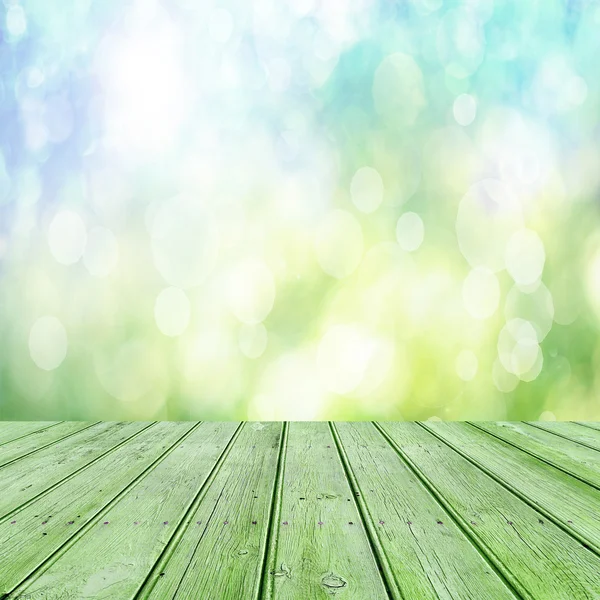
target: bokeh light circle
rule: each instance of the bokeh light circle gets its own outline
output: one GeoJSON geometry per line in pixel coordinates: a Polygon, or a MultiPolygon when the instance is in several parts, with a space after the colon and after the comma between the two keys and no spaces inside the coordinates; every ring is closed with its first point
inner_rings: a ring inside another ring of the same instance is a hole
{"type": "Polygon", "coordinates": [[[540,238],[535,231],[527,229],[523,229],[514,233],[507,242],[505,260],[507,270],[517,285],[526,286],[530,286],[536,282],[541,278],[545,262],[545,252],[544,245],[540,238]]]}
{"type": "Polygon", "coordinates": [[[189,324],[191,311],[190,301],[184,291],[179,288],[173,287],[169,287],[161,291],[156,299],[154,309],[154,315],[157,326],[164,335],[171,337],[179,336],[186,330],[189,324]]]}
{"type": "Polygon", "coordinates": [[[85,225],[82,219],[76,212],[69,210],[64,210],[57,213],[50,223],[48,230],[48,243],[52,254],[56,261],[64,265],[70,265],[76,263],[83,255],[87,239],[87,233],[85,225]]]}
{"type": "Polygon", "coordinates": [[[66,357],[68,345],[68,340],[66,331],[59,319],[53,316],[43,316],[36,320],[31,328],[29,336],[29,349],[31,358],[38,367],[49,372],[59,367],[66,357]]]}
{"type": "Polygon", "coordinates": [[[262,356],[267,346],[268,340],[268,333],[265,327],[262,323],[252,325],[244,324],[240,327],[238,338],[238,342],[240,350],[247,358],[256,359],[262,356]]]}
{"type": "Polygon", "coordinates": [[[229,306],[234,315],[243,323],[250,325],[258,324],[264,320],[271,311],[275,302],[276,290],[275,280],[271,271],[262,260],[252,258],[248,258],[239,263],[230,274],[227,286],[227,298],[229,306]]]}
{"type": "Polygon", "coordinates": [[[382,202],[384,193],[384,185],[381,176],[376,170],[371,167],[361,167],[352,177],[350,189],[352,200],[357,209],[364,213],[368,214],[374,212],[382,202]]]}
{"type": "Polygon", "coordinates": [[[455,100],[453,104],[453,114],[457,123],[462,126],[468,126],[475,120],[477,109],[477,103],[474,97],[468,94],[460,94],[455,100]]]}
{"type": "Polygon", "coordinates": [[[473,318],[482,320],[491,317],[496,311],[499,305],[500,297],[500,287],[497,279],[495,275],[491,270],[481,267],[476,267],[469,272],[462,285],[462,296],[464,305],[467,311],[473,318]]]}
{"type": "Polygon", "coordinates": [[[464,381],[470,381],[476,376],[478,369],[478,360],[475,354],[470,350],[462,350],[457,356],[455,362],[455,370],[460,379],[464,381]]]}
{"type": "Polygon", "coordinates": [[[420,68],[412,56],[402,53],[394,53],[384,58],[374,73],[372,92],[375,108],[385,121],[392,127],[405,127],[413,124],[426,104],[423,76],[420,68]]]}
{"type": "Polygon", "coordinates": [[[396,224],[396,239],[403,250],[410,252],[416,251],[422,244],[424,237],[424,225],[423,221],[419,215],[413,212],[406,212],[400,216],[396,224]]]}
{"type": "Polygon", "coordinates": [[[461,252],[472,267],[486,267],[495,272],[502,270],[505,266],[505,252],[507,243],[516,232],[522,229],[523,221],[521,206],[511,190],[499,180],[485,179],[472,186],[460,202],[456,219],[456,231],[461,252]]]}
{"type": "Polygon", "coordinates": [[[539,362],[541,354],[541,349],[538,342],[537,332],[530,322],[523,319],[515,318],[508,321],[499,334],[498,343],[498,355],[504,369],[522,379],[526,378],[528,374],[539,362]]]}
{"type": "Polygon", "coordinates": [[[83,263],[92,276],[100,278],[105,277],[111,273],[115,268],[118,262],[119,252],[117,239],[110,229],[102,227],[94,227],[89,231],[83,257],[83,263]]]}

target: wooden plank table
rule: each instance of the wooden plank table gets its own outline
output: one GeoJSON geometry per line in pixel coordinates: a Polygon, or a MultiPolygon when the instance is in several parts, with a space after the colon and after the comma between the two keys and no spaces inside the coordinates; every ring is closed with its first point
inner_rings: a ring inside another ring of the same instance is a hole
{"type": "Polygon", "coordinates": [[[593,423],[470,423],[228,422],[30,423],[0,422],[0,599],[75,599],[314,600],[330,598],[364,600],[504,599],[583,600],[600,599],[600,425],[593,423]]]}

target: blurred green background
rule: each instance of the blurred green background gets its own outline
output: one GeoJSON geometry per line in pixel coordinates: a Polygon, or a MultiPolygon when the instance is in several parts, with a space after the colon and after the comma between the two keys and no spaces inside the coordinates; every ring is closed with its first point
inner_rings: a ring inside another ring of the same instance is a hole
{"type": "Polygon", "coordinates": [[[0,419],[600,419],[600,222],[598,209],[600,110],[600,4],[584,0],[409,0],[166,1],[4,0],[1,12],[0,77],[0,419]]]}

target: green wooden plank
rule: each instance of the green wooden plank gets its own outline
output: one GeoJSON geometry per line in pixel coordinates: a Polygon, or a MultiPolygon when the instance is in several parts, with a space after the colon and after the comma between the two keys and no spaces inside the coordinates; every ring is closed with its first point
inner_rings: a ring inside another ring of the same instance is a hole
{"type": "Polygon", "coordinates": [[[587,600],[600,597],[600,559],[577,540],[523,501],[417,423],[383,423],[378,426],[386,433],[390,442],[427,484],[432,492],[476,542],[494,564],[524,597],[539,600],[587,600]]]}
{"type": "Polygon", "coordinates": [[[121,499],[101,514],[102,525],[95,526],[63,552],[40,577],[28,585],[20,587],[19,592],[25,596],[38,597],[51,591],[69,598],[124,599],[134,598],[137,590],[169,541],[193,499],[201,488],[238,427],[237,423],[203,423],[181,442],[139,482],[128,489],[121,499]],[[106,520],[110,526],[102,526],[106,520]]]}
{"type": "Polygon", "coordinates": [[[0,447],[4,444],[44,429],[55,425],[59,422],[46,422],[16,421],[0,421],[0,447]]]}
{"type": "MultiPolygon", "coordinates": [[[[108,535],[102,529],[110,529],[109,537],[118,533],[120,523],[113,524],[107,519],[100,519],[105,507],[140,477],[148,473],[156,461],[160,459],[194,427],[194,423],[165,422],[145,429],[109,454],[103,456],[92,466],[80,472],[61,485],[13,515],[11,521],[0,524],[0,594],[12,591],[14,595],[21,595],[22,589],[14,589],[35,572],[42,572],[59,558],[68,548],[67,544],[81,539],[83,534],[94,538],[108,535]]],[[[121,566],[116,571],[131,563],[125,560],[130,543],[126,543],[112,559],[121,566]]],[[[97,545],[98,555],[87,556],[88,560],[102,560],[102,547],[97,545]]],[[[64,574],[69,577],[76,577],[78,568],[77,564],[64,574]]],[[[138,494],[136,500],[140,507],[148,500],[146,495],[138,494]]],[[[46,587],[38,597],[55,593],[55,589],[46,587]]],[[[160,513],[155,518],[169,519],[160,513]]],[[[86,557],[82,554],[79,560],[84,561],[86,557]]],[[[135,515],[131,514],[131,521],[135,521],[135,515]]]]}
{"type": "Polygon", "coordinates": [[[17,439],[0,446],[0,467],[4,466],[9,463],[41,450],[53,444],[58,443],[69,436],[92,426],[95,423],[72,421],[57,424],[51,427],[39,430],[32,434],[17,439]]]}
{"type": "Polygon", "coordinates": [[[596,450],[600,451],[600,436],[595,431],[575,423],[569,422],[526,422],[531,426],[547,431],[558,437],[562,437],[596,450]]]}
{"type": "Polygon", "coordinates": [[[578,422],[578,424],[595,430],[600,430],[600,423],[598,422],[578,422]]]}
{"type": "Polygon", "coordinates": [[[549,518],[554,520],[600,554],[600,491],[592,487],[488,434],[465,423],[428,422],[424,425],[473,461],[491,475],[497,478],[523,499],[531,503],[549,518]]]}
{"type": "Polygon", "coordinates": [[[268,563],[271,567],[263,597],[281,600],[298,600],[325,597],[337,592],[354,598],[387,599],[388,595],[341,462],[328,424],[324,422],[289,423],[280,513],[276,528],[276,536],[268,563]]]}
{"type": "Polygon", "coordinates": [[[595,487],[600,489],[600,456],[597,451],[585,447],[575,442],[561,438],[550,433],[522,423],[508,422],[479,422],[472,425],[489,433],[542,460],[595,487]]]}
{"type": "Polygon", "coordinates": [[[341,450],[345,455],[356,486],[355,494],[364,504],[365,518],[370,522],[372,534],[378,540],[376,545],[382,563],[388,563],[396,583],[395,598],[450,599],[515,598],[513,594],[478,550],[455,524],[444,509],[414,475],[371,423],[336,423],[334,427],[339,439],[341,450]]]}
{"type": "Polygon", "coordinates": [[[12,512],[80,470],[118,445],[150,425],[142,422],[118,423],[107,422],[95,425],[70,437],[57,447],[50,447],[8,465],[0,470],[0,488],[3,492],[0,496],[0,522],[9,519],[12,512]]]}
{"type": "Polygon", "coordinates": [[[155,568],[138,597],[164,600],[170,598],[185,599],[256,599],[259,592],[267,545],[267,538],[279,458],[284,446],[285,430],[281,423],[245,424],[226,458],[211,484],[198,502],[186,524],[155,568]]]}

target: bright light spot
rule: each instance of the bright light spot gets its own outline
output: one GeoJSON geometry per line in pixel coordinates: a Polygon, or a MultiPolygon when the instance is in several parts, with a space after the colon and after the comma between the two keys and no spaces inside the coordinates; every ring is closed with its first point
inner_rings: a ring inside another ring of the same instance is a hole
{"type": "Polygon", "coordinates": [[[498,341],[498,355],[503,367],[509,372],[522,379],[535,367],[541,353],[541,349],[538,342],[536,331],[530,322],[518,318],[508,321],[500,333],[498,341]]]}
{"type": "Polygon", "coordinates": [[[523,221],[521,208],[516,199],[506,185],[497,180],[487,179],[473,185],[460,202],[456,222],[456,229],[460,250],[471,266],[484,266],[495,272],[501,270],[506,266],[504,257],[506,245],[511,236],[523,227],[523,221]]]}
{"type": "Polygon", "coordinates": [[[470,381],[476,376],[478,369],[478,360],[475,354],[470,350],[464,350],[460,352],[455,361],[455,367],[457,375],[464,381],[470,381]]]}
{"type": "Polygon", "coordinates": [[[322,382],[329,391],[339,394],[347,394],[355,391],[368,393],[373,391],[382,381],[391,365],[394,352],[393,342],[372,335],[357,326],[347,325],[337,325],[328,329],[319,344],[317,356],[317,363],[322,382]],[[362,389],[365,378],[369,379],[367,390],[362,389]]]}
{"type": "Polygon", "coordinates": [[[352,200],[357,209],[364,213],[368,214],[374,212],[382,202],[384,193],[384,185],[382,179],[377,170],[370,167],[361,167],[354,175],[351,181],[350,189],[352,200]]]}
{"type": "Polygon", "coordinates": [[[155,319],[157,326],[162,333],[167,336],[174,337],[180,335],[187,329],[190,319],[190,303],[188,298],[184,291],[179,288],[174,287],[170,287],[161,291],[156,299],[154,310],[155,319]]]}
{"type": "Polygon", "coordinates": [[[492,377],[495,387],[500,391],[504,393],[510,393],[516,388],[519,382],[519,378],[505,369],[500,361],[497,358],[494,362],[492,370],[492,377]]]}
{"type": "Polygon", "coordinates": [[[544,411],[540,414],[539,419],[541,421],[556,421],[556,417],[554,413],[550,411],[544,411]]]}
{"type": "Polygon", "coordinates": [[[408,212],[401,215],[398,220],[396,226],[396,237],[399,244],[402,249],[408,252],[412,252],[418,249],[422,244],[424,237],[424,225],[420,216],[413,212],[408,212]]]}
{"type": "Polygon", "coordinates": [[[268,365],[260,381],[257,394],[252,398],[248,411],[248,418],[252,420],[313,420],[319,417],[324,399],[324,392],[320,384],[318,375],[315,367],[314,356],[306,351],[297,351],[285,355],[268,365]]]}
{"type": "Polygon", "coordinates": [[[185,289],[199,285],[208,277],[217,260],[219,244],[218,230],[212,216],[203,208],[199,199],[180,194],[164,202],[155,212],[149,223],[152,240],[152,249],[156,267],[168,284],[185,289]]]}
{"type": "Polygon", "coordinates": [[[34,89],[40,86],[45,80],[45,76],[43,71],[37,67],[32,67],[27,70],[26,81],[28,87],[34,89]]]}
{"type": "Polygon", "coordinates": [[[226,8],[216,8],[211,13],[209,21],[209,35],[213,41],[223,44],[227,42],[231,36],[233,29],[233,21],[231,13],[226,8]]]}
{"type": "Polygon", "coordinates": [[[545,260],[545,252],[543,243],[535,231],[527,229],[523,229],[513,234],[507,243],[505,259],[506,268],[517,285],[524,286],[528,286],[537,282],[540,278],[543,271],[545,260]]]}
{"type": "Polygon", "coordinates": [[[62,324],[56,317],[50,316],[45,316],[38,319],[33,325],[30,331],[29,340],[29,349],[31,357],[34,362],[39,368],[49,371],[53,370],[60,366],[66,357],[68,342],[66,330],[62,324]]]}
{"type": "Polygon", "coordinates": [[[506,298],[505,305],[505,316],[507,321],[516,318],[520,318],[529,321],[536,330],[538,342],[542,341],[550,331],[552,327],[554,316],[554,305],[552,295],[546,286],[542,282],[532,291],[524,291],[515,285],[509,292],[506,298]]]}
{"type": "Polygon", "coordinates": [[[426,104],[422,72],[413,58],[407,54],[395,53],[384,58],[376,70],[374,75],[372,93],[376,110],[391,126],[402,127],[413,124],[419,114],[426,104]]]}
{"type": "Polygon", "coordinates": [[[456,121],[459,125],[466,126],[470,125],[475,120],[477,109],[477,103],[474,97],[468,94],[460,94],[455,100],[453,106],[453,114],[456,121]]]}
{"type": "Polygon", "coordinates": [[[543,60],[539,69],[535,76],[531,91],[534,100],[540,110],[544,113],[564,113],[578,107],[584,103],[588,94],[588,87],[585,80],[574,72],[566,56],[554,55],[543,60]]]}
{"type": "Polygon", "coordinates": [[[273,276],[268,267],[260,260],[250,258],[244,260],[234,269],[229,278],[227,292],[227,298],[229,306],[234,315],[242,322],[250,325],[257,324],[264,320],[273,308],[276,294],[276,288],[273,276]]]}
{"type": "Polygon", "coordinates": [[[10,35],[15,38],[21,37],[27,29],[27,20],[23,8],[17,5],[9,7],[6,13],[6,27],[10,35]]]}
{"type": "Polygon", "coordinates": [[[498,308],[500,297],[500,287],[497,279],[493,272],[488,269],[478,267],[470,271],[463,284],[462,291],[463,302],[468,313],[474,318],[483,320],[488,318],[494,314],[498,308]]]}
{"type": "Polygon", "coordinates": [[[543,353],[540,347],[535,361],[531,368],[530,368],[525,372],[519,375],[519,376],[522,381],[529,382],[535,380],[541,372],[544,362],[543,353]]]}
{"type": "Polygon", "coordinates": [[[266,329],[262,322],[254,325],[249,325],[245,324],[241,326],[238,337],[238,342],[240,350],[246,357],[253,359],[259,358],[265,351],[268,341],[268,334],[266,329]]]}
{"type": "MultiPolygon", "coordinates": [[[[488,162],[499,174],[499,178],[524,202],[533,200],[532,196],[545,185],[549,184],[549,180],[556,181],[558,167],[556,142],[550,130],[538,122],[525,118],[522,113],[513,109],[493,109],[487,112],[481,130],[481,149],[488,162]]],[[[554,182],[551,187],[556,187],[554,182]]]]}
{"type": "Polygon", "coordinates": [[[472,74],[477,70],[483,59],[485,40],[481,23],[474,13],[467,7],[459,7],[448,10],[444,15],[437,29],[437,49],[440,62],[445,68],[447,74],[458,79],[464,79],[472,74]]]}
{"type": "Polygon", "coordinates": [[[100,45],[98,52],[101,80],[104,85],[107,134],[107,143],[116,148],[132,159],[150,154],[162,152],[172,144],[186,115],[187,101],[186,78],[180,48],[182,36],[170,21],[167,12],[156,9],[149,19],[137,16],[145,22],[135,25],[123,36],[108,35],[100,45]]]}
{"type": "Polygon", "coordinates": [[[116,266],[119,256],[118,244],[115,236],[109,229],[102,227],[94,227],[88,234],[83,259],[84,265],[92,276],[101,278],[110,274],[116,266]]]}
{"type": "Polygon", "coordinates": [[[63,210],[56,214],[49,227],[48,232],[48,241],[51,253],[58,262],[65,265],[70,265],[75,263],[82,257],[86,243],[87,238],[87,234],[84,222],[78,214],[69,210],[63,210]]]}
{"type": "Polygon", "coordinates": [[[362,230],[359,222],[351,213],[341,210],[334,210],[327,215],[318,226],[315,238],[315,250],[318,262],[324,272],[339,279],[346,277],[355,271],[361,260],[363,253],[363,239],[362,230]]]}

